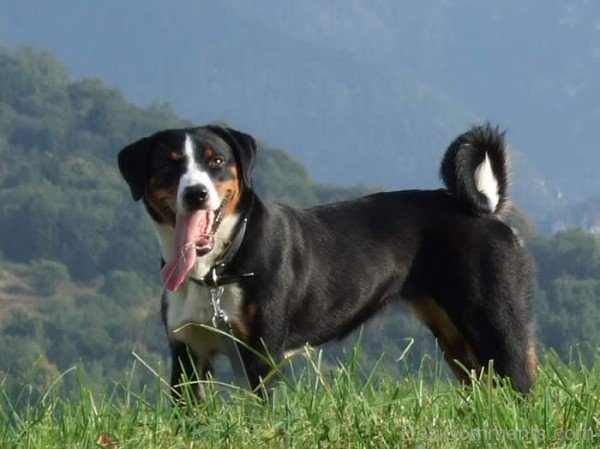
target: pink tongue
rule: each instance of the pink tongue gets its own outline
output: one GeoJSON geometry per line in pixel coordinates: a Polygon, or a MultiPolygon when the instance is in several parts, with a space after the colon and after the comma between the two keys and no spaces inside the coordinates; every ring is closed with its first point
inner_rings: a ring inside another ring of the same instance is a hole
{"type": "Polygon", "coordinates": [[[161,271],[161,280],[164,287],[169,290],[176,291],[184,281],[187,274],[194,264],[196,260],[196,243],[199,239],[199,234],[206,231],[208,220],[208,211],[201,210],[188,215],[177,214],[176,217],[174,243],[174,251],[172,259],[164,265],[161,271]]]}

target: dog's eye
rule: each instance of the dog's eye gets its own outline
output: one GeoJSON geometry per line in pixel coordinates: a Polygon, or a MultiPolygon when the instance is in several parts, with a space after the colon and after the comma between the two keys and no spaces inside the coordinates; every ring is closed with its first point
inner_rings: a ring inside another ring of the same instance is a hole
{"type": "Polygon", "coordinates": [[[211,159],[210,159],[208,163],[208,166],[211,168],[220,168],[224,163],[224,159],[220,157],[215,157],[211,159]]]}

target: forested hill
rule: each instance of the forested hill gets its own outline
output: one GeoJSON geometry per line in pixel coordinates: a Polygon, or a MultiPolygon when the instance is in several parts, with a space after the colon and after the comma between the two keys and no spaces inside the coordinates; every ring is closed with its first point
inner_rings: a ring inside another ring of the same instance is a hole
{"type": "MultiPolygon", "coordinates": [[[[158,104],[147,107],[140,107],[127,102],[119,91],[109,88],[98,79],[72,80],[54,55],[29,48],[24,48],[14,53],[0,49],[0,251],[8,261],[28,262],[41,258],[53,259],[66,265],[74,279],[88,280],[114,269],[132,270],[142,275],[154,271],[157,261],[155,241],[140,207],[135,207],[116,169],[116,154],[122,146],[140,137],[161,129],[189,124],[174,113],[168,105],[158,104]]],[[[273,149],[260,141],[256,184],[259,192],[269,198],[301,205],[307,205],[366,193],[364,188],[338,188],[311,182],[305,168],[281,149],[273,149]]]]}

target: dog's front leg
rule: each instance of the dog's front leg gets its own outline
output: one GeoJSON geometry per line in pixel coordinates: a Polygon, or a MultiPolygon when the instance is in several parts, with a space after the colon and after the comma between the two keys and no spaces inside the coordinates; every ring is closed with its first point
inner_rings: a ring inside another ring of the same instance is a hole
{"type": "Polygon", "coordinates": [[[278,365],[284,359],[284,349],[283,338],[278,338],[271,336],[273,338],[266,338],[264,336],[256,336],[249,345],[250,349],[246,347],[240,347],[240,352],[252,391],[260,395],[264,400],[268,400],[274,383],[280,373],[277,371],[283,368],[278,365]]]}
{"type": "Polygon", "coordinates": [[[196,400],[200,399],[199,374],[204,378],[208,377],[210,370],[210,365],[205,364],[202,368],[202,372],[198,373],[197,363],[197,359],[188,348],[185,344],[178,343],[171,346],[171,377],[170,381],[172,397],[175,402],[180,402],[189,399],[196,400]]]}

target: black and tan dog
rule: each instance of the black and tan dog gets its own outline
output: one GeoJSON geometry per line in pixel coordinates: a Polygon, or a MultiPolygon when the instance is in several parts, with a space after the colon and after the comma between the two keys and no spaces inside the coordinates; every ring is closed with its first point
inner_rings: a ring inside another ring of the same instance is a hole
{"type": "MultiPolygon", "coordinates": [[[[437,337],[447,360],[459,379],[466,376],[453,360],[477,371],[493,359],[496,372],[509,378],[520,393],[530,390],[536,365],[533,337],[532,291],[532,269],[530,258],[520,240],[500,218],[507,207],[508,157],[503,135],[490,126],[476,127],[456,139],[447,150],[440,170],[447,189],[428,191],[417,190],[379,193],[353,200],[303,209],[267,202],[255,194],[251,182],[257,147],[252,136],[227,128],[209,126],[162,131],[129,145],[119,153],[119,167],[135,200],[142,199],[153,222],[165,263],[161,273],[166,292],[163,301],[163,315],[172,352],[172,384],[176,390],[184,376],[194,380],[194,373],[208,373],[212,357],[224,347],[220,336],[192,323],[210,324],[213,313],[208,288],[189,279],[202,279],[227,252],[227,263],[218,266],[220,276],[232,278],[253,271],[254,277],[227,284],[221,304],[230,318],[237,338],[260,351],[267,350],[276,358],[307,343],[315,345],[346,335],[384,306],[398,300],[406,301],[437,337]]],[[[270,368],[248,350],[241,352],[253,388],[270,368]]]]}

